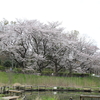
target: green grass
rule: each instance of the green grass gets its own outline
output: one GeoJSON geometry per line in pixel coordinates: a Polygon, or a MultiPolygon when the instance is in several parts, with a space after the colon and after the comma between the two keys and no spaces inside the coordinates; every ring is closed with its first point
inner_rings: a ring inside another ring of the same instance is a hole
{"type": "Polygon", "coordinates": [[[39,76],[24,74],[8,73],[4,72],[0,72],[0,85],[13,85],[15,83],[19,83],[23,85],[34,85],[36,86],[41,85],[52,86],[56,86],[60,87],[58,86],[70,87],[74,87],[78,88],[85,87],[100,87],[100,78],[92,77],[63,77],[47,76],[39,76]]]}

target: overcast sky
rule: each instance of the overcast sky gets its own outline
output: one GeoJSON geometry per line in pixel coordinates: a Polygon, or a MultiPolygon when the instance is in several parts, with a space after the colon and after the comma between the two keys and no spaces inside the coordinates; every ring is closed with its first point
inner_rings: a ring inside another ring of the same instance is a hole
{"type": "Polygon", "coordinates": [[[54,21],[58,21],[62,22],[63,27],[65,27],[67,31],[68,30],[77,30],[82,34],[86,34],[96,41],[100,48],[100,35],[99,37],[100,31],[100,0],[0,0],[0,20],[2,20],[4,18],[11,21],[11,20],[15,20],[16,18],[21,19],[36,19],[42,22],[45,22],[50,21],[50,22],[54,21]]]}

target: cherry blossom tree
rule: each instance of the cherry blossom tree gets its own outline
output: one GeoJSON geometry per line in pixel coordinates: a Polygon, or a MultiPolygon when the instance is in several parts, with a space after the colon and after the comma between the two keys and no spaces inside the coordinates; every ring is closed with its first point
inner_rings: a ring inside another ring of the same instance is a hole
{"type": "Polygon", "coordinates": [[[50,22],[47,24],[42,23],[36,20],[18,20],[15,22],[17,23],[4,25],[5,29],[2,29],[2,33],[0,33],[0,39],[1,51],[5,53],[7,53],[17,62],[20,67],[25,68],[25,67],[32,68],[41,73],[44,68],[50,68],[54,71],[54,75],[57,75],[59,71],[60,71],[63,69],[68,70],[70,75],[71,75],[74,70],[78,70],[80,68],[81,70],[86,72],[89,69],[94,65],[93,62],[95,61],[95,57],[94,56],[97,52],[98,48],[91,42],[84,39],[78,37],[79,32],[74,30],[75,31],[68,32],[64,32],[62,27],[60,27],[60,23],[58,22],[50,22]]]}

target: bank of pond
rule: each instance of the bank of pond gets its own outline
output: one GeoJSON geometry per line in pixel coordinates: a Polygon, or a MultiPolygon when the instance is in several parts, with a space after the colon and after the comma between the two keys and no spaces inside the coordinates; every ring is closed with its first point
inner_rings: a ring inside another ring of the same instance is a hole
{"type": "Polygon", "coordinates": [[[0,97],[4,99],[0,99],[1,100],[5,100],[5,98],[10,98],[6,100],[15,100],[15,99],[18,100],[100,100],[100,89],[95,87],[96,88],[92,88],[86,87],[82,88],[78,89],[80,88],[68,87],[58,87],[54,86],[56,87],[44,86],[38,86],[26,85],[28,86],[23,85],[21,86],[4,86],[0,88],[0,95],[1,93],[0,97]],[[13,97],[14,99],[12,99],[13,97]]]}
{"type": "Polygon", "coordinates": [[[100,93],[96,92],[77,92],[73,91],[75,92],[69,91],[29,91],[25,92],[21,93],[23,94],[13,93],[15,94],[10,94],[10,97],[8,93],[5,94],[4,97],[0,97],[4,99],[0,99],[1,100],[100,100],[100,93]],[[15,98],[14,99],[10,99],[11,98],[15,98]],[[9,99],[5,99],[8,98],[9,98],[9,99]]]}
{"type": "Polygon", "coordinates": [[[75,92],[73,91],[78,92],[100,92],[100,87],[84,87],[82,88],[70,87],[58,86],[60,87],[54,86],[55,87],[51,86],[46,86],[45,85],[43,86],[44,85],[40,86],[24,85],[20,85],[17,83],[16,82],[16,86],[4,86],[0,87],[0,93],[13,92],[17,92],[17,90],[20,94],[20,92],[33,91],[70,91],[75,92]]]}

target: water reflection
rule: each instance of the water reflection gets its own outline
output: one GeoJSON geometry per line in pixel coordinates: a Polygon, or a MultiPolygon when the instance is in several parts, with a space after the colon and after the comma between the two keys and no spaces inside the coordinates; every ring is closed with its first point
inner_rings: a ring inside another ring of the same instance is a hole
{"type": "Polygon", "coordinates": [[[54,95],[58,94],[56,93],[58,92],[53,92],[54,95]]]}
{"type": "MultiPolygon", "coordinates": [[[[81,94],[86,95],[100,95],[100,93],[96,93],[92,92],[94,93],[82,92],[58,92],[54,91],[56,92],[52,91],[54,92],[46,91],[44,92],[28,92],[24,93],[26,94],[26,100],[42,100],[42,98],[45,100],[50,100],[50,97],[51,98],[56,98],[56,100],[71,100],[72,97],[72,100],[80,100],[80,96],[81,94]]],[[[84,98],[84,100],[100,100],[100,98],[84,98]]],[[[52,100],[53,100],[55,99],[51,99],[52,100]]]]}

